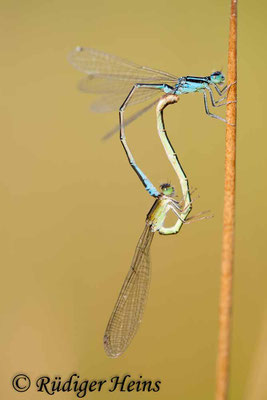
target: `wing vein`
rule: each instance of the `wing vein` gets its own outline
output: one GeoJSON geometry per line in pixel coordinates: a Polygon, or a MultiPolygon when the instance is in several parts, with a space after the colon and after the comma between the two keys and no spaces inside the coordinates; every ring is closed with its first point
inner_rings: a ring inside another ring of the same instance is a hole
{"type": "Polygon", "coordinates": [[[104,347],[106,352],[109,357],[117,357],[125,351],[133,338],[138,328],[142,318],[146,302],[149,287],[150,277],[150,259],[149,254],[151,243],[154,235],[148,223],[145,228],[138,242],[134,255],[130,269],[126,277],[106,329],[104,337],[104,347]]]}

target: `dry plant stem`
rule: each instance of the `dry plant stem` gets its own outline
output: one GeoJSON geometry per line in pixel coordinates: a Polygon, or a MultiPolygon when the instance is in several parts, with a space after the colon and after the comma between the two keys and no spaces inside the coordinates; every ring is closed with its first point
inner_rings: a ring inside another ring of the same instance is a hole
{"type": "MultiPolygon", "coordinates": [[[[236,103],[227,104],[226,118],[228,122],[226,129],[225,168],[224,205],[223,226],[222,254],[221,273],[221,286],[219,312],[219,337],[217,363],[216,390],[216,400],[225,400],[228,398],[230,355],[231,323],[232,295],[233,264],[234,256],[234,229],[235,207],[235,175],[236,153],[236,103]]],[[[231,0],[231,9],[228,57],[228,85],[237,81],[237,63],[236,59],[237,49],[237,0],[231,0]]],[[[229,89],[227,101],[236,101],[236,84],[229,89]]]]}

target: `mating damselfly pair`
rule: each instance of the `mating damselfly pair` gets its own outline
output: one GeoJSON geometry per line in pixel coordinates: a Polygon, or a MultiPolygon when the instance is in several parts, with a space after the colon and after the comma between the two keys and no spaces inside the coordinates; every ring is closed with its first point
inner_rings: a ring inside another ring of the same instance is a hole
{"type": "MultiPolygon", "coordinates": [[[[183,224],[187,222],[192,206],[188,182],[174,150],[166,134],[163,121],[162,110],[166,105],[177,101],[178,95],[199,92],[203,93],[206,113],[210,116],[226,122],[223,118],[210,112],[208,106],[207,95],[209,95],[212,106],[217,107],[224,105],[222,97],[229,87],[219,88],[226,80],[221,72],[217,71],[206,77],[185,76],[180,78],[165,72],[141,66],[94,49],[78,47],[69,56],[70,62],[87,76],[80,81],[79,87],[82,91],[99,95],[101,97],[91,107],[93,111],[102,112],[118,110],[120,114],[120,139],[132,167],[150,195],[157,198],[147,216],[145,227],[137,245],[130,269],[126,277],[117,301],[108,323],[104,337],[104,345],[107,355],[111,357],[117,357],[125,351],[135,334],[142,319],[147,296],[150,278],[150,259],[149,254],[153,236],[156,231],[164,235],[175,234],[179,232],[183,224]],[[168,183],[160,185],[160,193],[137,165],[127,144],[124,127],[158,102],[159,98],[124,122],[124,112],[127,106],[141,103],[161,94],[173,95],[174,100],[166,100],[166,104],[159,106],[163,99],[158,103],[157,112],[158,132],[167,155],[178,177],[182,189],[183,197],[181,201],[174,200],[175,193],[174,188],[168,183]],[[171,209],[177,217],[176,223],[170,227],[164,227],[164,220],[171,209]],[[221,99],[215,100],[212,88],[217,92],[221,99]]],[[[118,128],[114,128],[107,136],[116,132],[118,128]]]]}

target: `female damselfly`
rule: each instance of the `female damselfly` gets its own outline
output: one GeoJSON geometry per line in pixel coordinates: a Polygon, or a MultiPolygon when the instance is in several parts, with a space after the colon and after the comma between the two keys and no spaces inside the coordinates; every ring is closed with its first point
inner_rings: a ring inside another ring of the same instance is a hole
{"type": "Polygon", "coordinates": [[[150,248],[155,231],[165,235],[178,233],[184,221],[181,215],[186,211],[184,207],[181,208],[180,203],[173,198],[175,194],[174,189],[170,184],[166,183],[161,185],[161,192],[152,207],[147,216],[144,230],[138,242],[129,272],[126,277],[121,290],[113,311],[109,320],[104,336],[104,349],[109,357],[115,358],[121,355],[127,348],[134,336],[142,319],[147,298],[150,279],[150,248]],[[163,225],[167,214],[171,210],[178,216],[178,222],[172,227],[165,228],[163,225]]]}

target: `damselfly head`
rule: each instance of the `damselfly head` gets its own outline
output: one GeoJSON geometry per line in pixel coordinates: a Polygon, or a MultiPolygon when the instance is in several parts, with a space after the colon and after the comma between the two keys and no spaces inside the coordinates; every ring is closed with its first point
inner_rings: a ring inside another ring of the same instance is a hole
{"type": "Polygon", "coordinates": [[[81,52],[85,49],[84,48],[80,46],[76,46],[75,51],[77,52],[81,52]]]}
{"type": "Polygon", "coordinates": [[[212,83],[216,84],[220,84],[224,83],[225,79],[225,78],[221,71],[217,71],[215,72],[210,75],[210,79],[212,83]]]}
{"type": "Polygon", "coordinates": [[[162,194],[166,195],[167,196],[171,196],[171,197],[175,196],[175,190],[173,186],[168,183],[162,183],[160,186],[160,188],[162,192],[162,194]]]}

